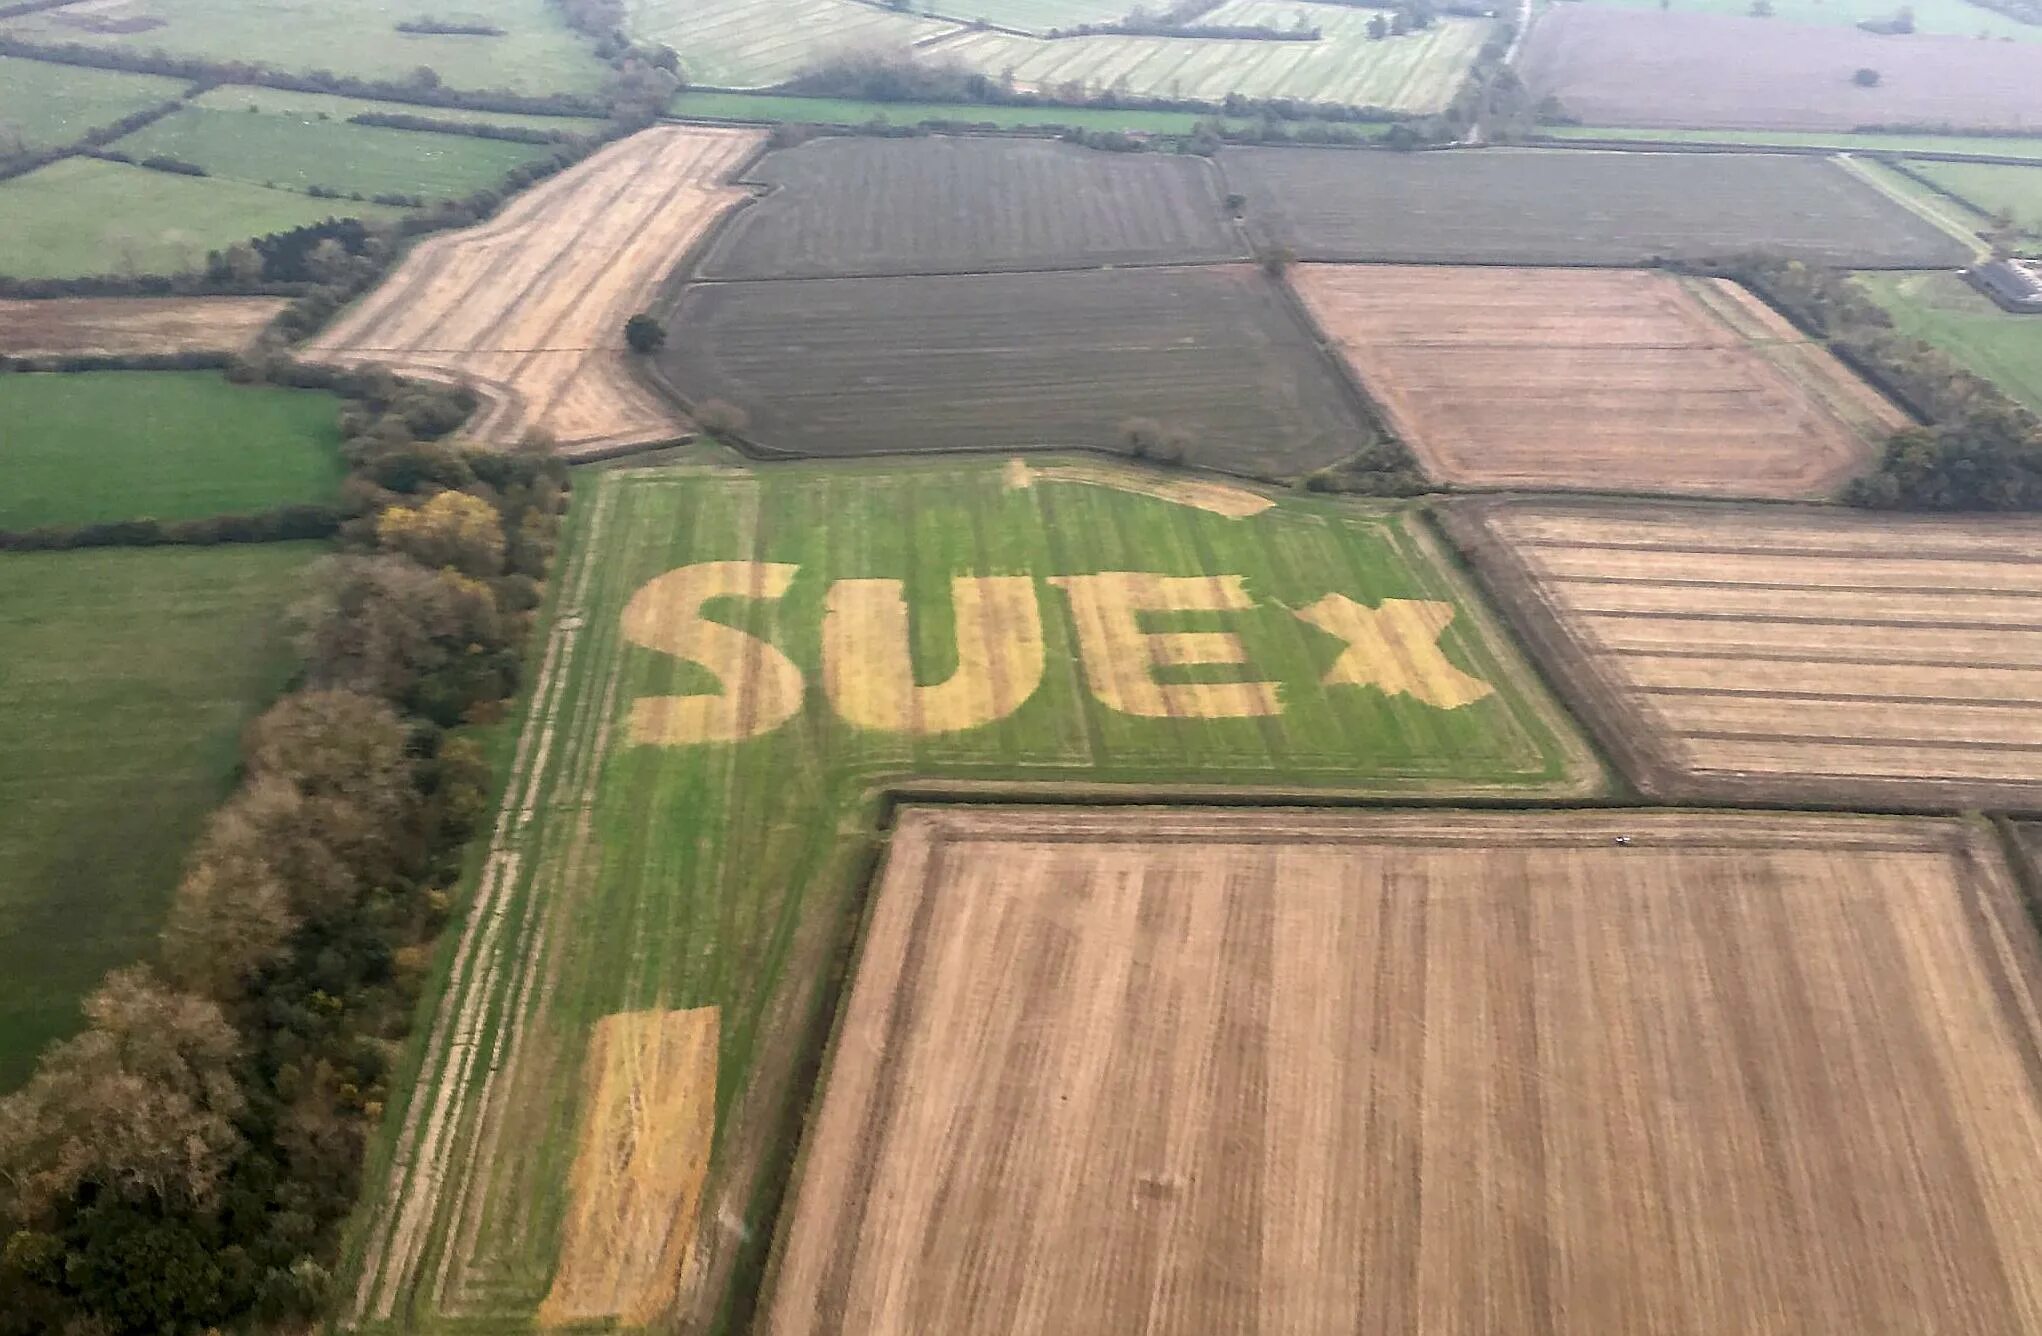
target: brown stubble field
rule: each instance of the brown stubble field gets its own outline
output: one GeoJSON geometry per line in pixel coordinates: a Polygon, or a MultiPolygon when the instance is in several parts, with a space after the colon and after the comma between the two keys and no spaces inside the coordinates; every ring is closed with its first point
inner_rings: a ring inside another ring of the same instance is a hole
{"type": "Polygon", "coordinates": [[[341,365],[382,364],[404,373],[470,385],[486,402],[467,432],[487,444],[509,446],[535,430],[549,435],[569,454],[672,439],[686,430],[673,408],[632,374],[621,334],[626,318],[646,306],[666,275],[747,192],[727,184],[764,142],[757,131],[660,125],[621,141],[515,199],[488,223],[419,244],[393,276],[306,346],[309,357],[341,365]]]}
{"type": "Polygon", "coordinates": [[[171,298],[74,298],[39,300],[0,300],[0,355],[78,355],[109,356],[194,352],[237,352],[247,347],[288,302],[281,298],[171,298]]]}
{"type": "Polygon", "coordinates": [[[1469,555],[1572,706],[1586,717],[1635,785],[1653,798],[2027,810],[2042,808],[2042,527],[2029,517],[1900,517],[1795,508],[1498,501],[1457,502],[1444,516],[1448,531],[1469,555]]]}
{"type": "Polygon", "coordinates": [[[1436,481],[1472,487],[1661,492],[1803,499],[1829,493],[1871,461],[1875,441],[1906,424],[1906,416],[1747,291],[1729,282],[1648,271],[1309,264],[1295,267],[1290,276],[1311,315],[1436,481]]]}
{"type": "Polygon", "coordinates": [[[898,825],[769,1280],[767,1329],[779,1335],[987,1331],[1089,1333],[1267,1331],[1724,1333],[1770,1331],[2014,1336],[2042,1325],[2042,1104],[2035,941],[1989,828],[1946,820],[1655,812],[1361,813],[909,809],[898,825]]]}

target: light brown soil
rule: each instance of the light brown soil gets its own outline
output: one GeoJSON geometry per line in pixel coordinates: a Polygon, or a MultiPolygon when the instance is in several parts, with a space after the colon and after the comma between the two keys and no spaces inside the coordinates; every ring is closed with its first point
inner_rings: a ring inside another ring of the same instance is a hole
{"type": "Polygon", "coordinates": [[[1061,1336],[1238,1332],[2016,1335],[2042,1328],[2042,1112],[2035,942],[1989,831],[1955,821],[1621,812],[1469,814],[1032,810],[908,811],[897,832],[783,1236],[765,1327],[773,1336],[1054,1332],[1061,1336]]]}
{"type": "Polygon", "coordinates": [[[1578,707],[1591,717],[1640,787],[1657,797],[1779,798],[1800,801],[1923,803],[1940,807],[2032,807],[2042,795],[2042,531],[2027,520],[1918,518],[1811,510],[1493,502],[1458,505],[1448,521],[1578,707]]]}
{"type": "Polygon", "coordinates": [[[1786,498],[1825,495],[1869,461],[1873,442],[1904,423],[1905,416],[1763,305],[1730,284],[1644,271],[1314,265],[1295,267],[1292,280],[1314,317],[1430,473],[1441,481],[1481,487],[1640,491],[1786,498]]]}
{"type": "Polygon", "coordinates": [[[1262,513],[1276,504],[1270,498],[1237,486],[1193,478],[1165,478],[1149,476],[1134,470],[1079,464],[1054,464],[1032,467],[1019,457],[1009,462],[1005,481],[1010,488],[1031,486],[1034,480],[1088,484],[1151,497],[1230,518],[1247,518],[1262,513]]]}
{"type": "Polygon", "coordinates": [[[834,582],[827,593],[822,650],[824,685],[835,713],[858,728],[926,736],[974,728],[1009,716],[1034,694],[1044,674],[1045,650],[1035,582],[1031,576],[957,576],[951,581],[958,669],[941,684],[917,685],[913,669],[909,614],[902,581],[894,579],[847,579],[834,582]]]}
{"type": "Polygon", "coordinates": [[[628,602],[620,625],[629,642],[702,665],[723,685],[718,695],[644,696],[632,703],[629,733],[634,744],[682,745],[743,740],[770,732],[800,712],[806,683],[798,667],[778,647],[703,614],[703,605],[713,599],[776,600],[784,596],[799,569],[792,564],[734,561],[695,564],[675,569],[646,583],[628,602]]]}
{"type": "Polygon", "coordinates": [[[380,363],[410,374],[468,384],[486,400],[468,434],[490,445],[510,446],[534,431],[548,433],[567,454],[672,439],[686,429],[672,408],[631,374],[621,333],[627,317],[646,307],[662,279],[722,214],[747,196],[726,183],[763,140],[756,131],[663,125],[623,140],[514,200],[493,221],[427,241],[412,252],[395,274],[306,347],[309,357],[345,365],[380,363]]]}
{"type": "Polygon", "coordinates": [[[242,351],[288,302],[279,298],[68,298],[30,301],[0,300],[0,355],[87,355],[120,356],[160,353],[242,351]]]}
{"type": "Polygon", "coordinates": [[[719,1011],[711,1007],[683,1011],[619,1013],[598,1021],[586,1056],[584,1106],[558,1268],[537,1319],[544,1327],[615,1316],[631,1327],[650,1323],[673,1306],[687,1271],[714,1137],[719,1011]]]}

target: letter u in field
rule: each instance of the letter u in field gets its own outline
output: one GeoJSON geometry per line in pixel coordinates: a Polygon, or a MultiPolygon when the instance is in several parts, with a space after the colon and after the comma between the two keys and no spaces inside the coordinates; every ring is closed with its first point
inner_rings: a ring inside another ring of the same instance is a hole
{"type": "Polygon", "coordinates": [[[914,683],[909,614],[902,581],[895,579],[851,579],[836,581],[827,597],[822,642],[824,688],[839,717],[862,729],[924,735],[961,731],[991,723],[1011,715],[1036,692],[1044,672],[1044,645],[1034,579],[1027,576],[959,576],[951,581],[958,668],[945,683],[924,686],[914,683]]]}
{"type": "Polygon", "coordinates": [[[702,605],[716,597],[774,601],[785,595],[798,569],[796,565],[735,561],[701,563],[669,571],[641,587],[626,606],[621,619],[622,634],[632,643],[703,666],[722,682],[722,694],[644,697],[632,704],[630,739],[639,744],[676,745],[738,741],[767,734],[800,712],[806,684],[798,668],[782,651],[752,635],[702,616],[702,605]]]}

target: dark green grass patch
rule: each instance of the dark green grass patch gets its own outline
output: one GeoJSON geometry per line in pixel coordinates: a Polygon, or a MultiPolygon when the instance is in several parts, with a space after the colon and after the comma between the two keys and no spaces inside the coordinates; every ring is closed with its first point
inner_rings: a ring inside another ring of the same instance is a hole
{"type": "Polygon", "coordinates": [[[115,372],[0,374],[0,530],[149,518],[171,521],[329,501],[342,478],[337,399],[322,392],[234,385],[215,372],[115,372]]]}
{"type": "Polygon", "coordinates": [[[77,1004],[107,970],[150,955],[186,850],[208,812],[232,787],[239,731],[283,687],[291,667],[281,619],[317,546],[282,544],[247,548],[0,555],[0,838],[0,1091],[25,1078],[41,1045],[78,1027],[77,1004]]]}
{"type": "Polygon", "coordinates": [[[361,125],[300,115],[187,107],[116,142],[112,147],[140,161],[157,154],[200,166],[213,176],[295,190],[321,186],[345,193],[418,195],[430,199],[453,198],[498,185],[512,169],[558,150],[552,146],[361,125]]]}
{"type": "Polygon", "coordinates": [[[776,1188],[828,1020],[827,977],[848,948],[876,843],[877,794],[888,783],[1090,785],[1442,795],[1587,793],[1600,779],[1582,744],[1406,507],[1357,507],[1300,495],[1241,520],[1086,481],[1018,478],[992,460],[899,465],[769,466],[752,473],[687,467],[584,475],[556,579],[549,628],[491,857],[471,888],[470,922],[448,968],[447,994],[428,1003],[410,1110],[387,1126],[350,1251],[371,1329],[431,1331],[479,1321],[526,1322],[546,1292],[558,1247],[589,1026],[620,1009],[720,1007],[717,1156],[704,1209],[701,1329],[716,1329],[719,1303],[747,1292],[771,1232],[776,1188]],[[831,586],[843,579],[900,579],[909,612],[914,680],[938,684],[985,641],[957,645],[950,582],[958,574],[1032,577],[1044,648],[1040,685],[1007,715],[964,731],[918,736],[850,725],[823,684],[823,629],[831,586]],[[783,597],[711,599],[701,615],[770,642],[799,668],[807,689],[795,714],[741,743],[634,743],[629,719],[647,697],[719,693],[719,680],[700,663],[625,641],[620,618],[646,582],[683,566],[737,560],[795,566],[783,597]],[[1274,681],[1283,709],[1259,718],[1136,717],[1102,703],[1069,597],[1051,578],[1117,571],[1242,579],[1251,609],[1144,615],[1141,629],[1237,635],[1243,663],[1145,669],[1159,682],[1274,681]],[[1323,682],[1344,644],[1292,614],[1335,592],[1374,608],[1387,599],[1428,600],[1453,610],[1436,643],[1449,662],[1495,690],[1451,710],[1370,685],[1323,682]],[[503,1054],[491,1077],[448,1068],[467,1052],[503,1054]],[[444,1180],[411,1173],[426,1164],[450,1166],[444,1180]]]}

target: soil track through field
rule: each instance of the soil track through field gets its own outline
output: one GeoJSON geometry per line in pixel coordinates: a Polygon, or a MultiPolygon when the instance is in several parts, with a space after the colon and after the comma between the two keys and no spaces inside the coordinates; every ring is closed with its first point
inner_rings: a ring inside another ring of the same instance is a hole
{"type": "Polygon", "coordinates": [[[1448,511],[1448,527],[1476,559],[1563,689],[1590,719],[1639,787],[1653,797],[2031,810],[2042,803],[2042,553],[2032,521],[1881,516],[1804,510],[1740,510],[1499,501],[1462,503],[1448,511]]]}
{"type": "Polygon", "coordinates": [[[1291,279],[1308,309],[1436,480],[1476,487],[1647,491],[1780,498],[1823,496],[1871,461],[1874,442],[1909,422],[1902,413],[1762,303],[1728,282],[1642,271],[1311,265],[1295,268],[1291,279]]]}
{"type": "Polygon", "coordinates": [[[2018,1336],[2042,1321],[2042,1267],[2029,1244],[2042,1226],[2042,1101],[2037,946],[1991,830],[1960,821],[1656,812],[1364,813],[910,809],[898,821],[770,1283],[767,1328],[782,1336],[906,1332],[1633,1331],[1699,1336],[1766,1329],[1915,1336],[1926,1330],[2018,1336]]]}
{"type": "Polygon", "coordinates": [[[568,455],[673,439],[686,429],[668,404],[637,381],[627,364],[621,332],[627,316],[645,305],[670,270],[746,192],[726,184],[764,140],[757,131],[660,126],[622,140],[513,201],[488,224],[421,243],[390,278],[306,347],[309,357],[341,365],[382,364],[404,373],[468,385],[486,404],[467,432],[487,444],[510,447],[535,430],[552,437],[568,455]]]}

